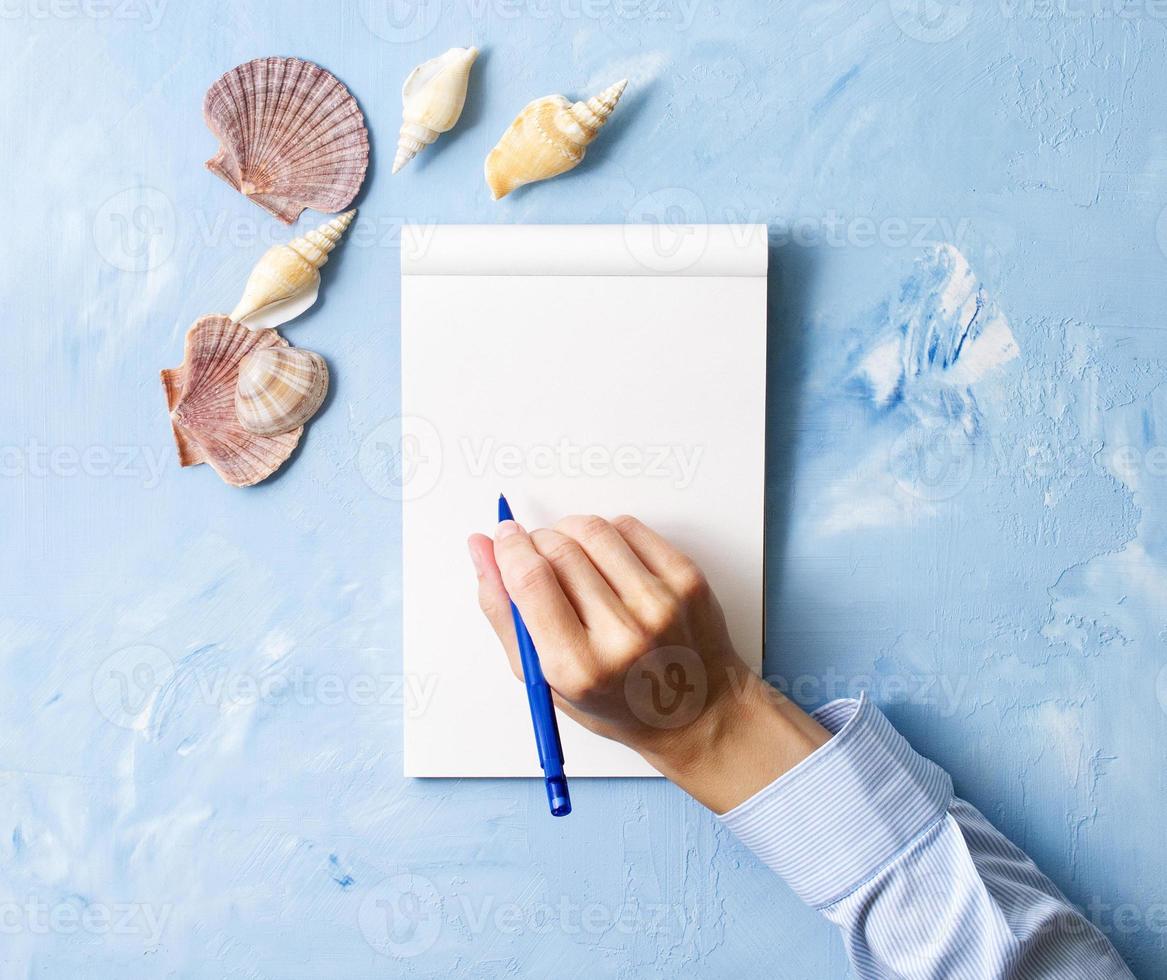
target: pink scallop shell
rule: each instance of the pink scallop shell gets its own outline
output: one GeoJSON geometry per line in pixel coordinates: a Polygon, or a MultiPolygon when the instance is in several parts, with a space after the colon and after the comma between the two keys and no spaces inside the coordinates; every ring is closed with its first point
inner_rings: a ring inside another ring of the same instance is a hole
{"type": "Polygon", "coordinates": [[[181,466],[209,463],[225,482],[238,487],[254,485],[272,474],[292,454],[303,432],[303,425],[278,436],[256,435],[243,427],[236,414],[235,399],[240,363],[251,352],[270,346],[289,346],[274,329],[250,330],[221,315],[209,315],[198,319],[186,333],[183,363],[177,368],[160,371],[181,466]]]}
{"type": "Polygon", "coordinates": [[[220,141],[219,151],[205,166],[286,224],[292,224],[306,207],[329,213],[346,210],[358,192],[366,173],[369,150],[368,134],[362,113],[354,97],[335,76],[311,62],[295,58],[268,57],[244,63],[222,75],[207,91],[203,106],[205,122],[220,141]]]}

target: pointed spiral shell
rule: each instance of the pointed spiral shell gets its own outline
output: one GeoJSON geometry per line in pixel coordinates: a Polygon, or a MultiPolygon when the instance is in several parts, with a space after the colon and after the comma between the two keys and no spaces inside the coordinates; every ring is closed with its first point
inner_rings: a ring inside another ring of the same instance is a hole
{"type": "Polygon", "coordinates": [[[571,103],[561,95],[547,96],[533,101],[524,108],[488,155],[485,162],[485,177],[494,199],[498,200],[520,186],[559,175],[577,166],[618,103],[628,82],[623,79],[586,101],[571,103]]]}
{"type": "Polygon", "coordinates": [[[471,68],[478,55],[477,47],[453,48],[415,68],[405,80],[402,91],[403,117],[392,173],[396,174],[419,152],[456,124],[464,108],[471,68]]]}
{"type": "Polygon", "coordinates": [[[319,271],[357,213],[354,209],[285,244],[276,245],[265,252],[251,272],[240,300],[230,315],[231,320],[253,329],[273,328],[292,319],[310,307],[317,298],[320,278],[319,271]]]}

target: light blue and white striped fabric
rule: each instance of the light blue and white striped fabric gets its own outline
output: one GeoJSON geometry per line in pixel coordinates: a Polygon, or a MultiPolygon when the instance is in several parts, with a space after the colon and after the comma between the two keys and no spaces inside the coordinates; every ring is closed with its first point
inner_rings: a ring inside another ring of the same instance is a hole
{"type": "Polygon", "coordinates": [[[913,980],[990,980],[994,978],[1129,978],[1133,976],[1105,937],[1078,912],[1023,852],[1010,843],[972,806],[954,797],[948,773],[916,753],[869,699],[834,701],[815,712],[816,719],[835,735],[830,743],[720,819],[803,899],[840,927],[855,973],[862,978],[909,978],[913,980]]]}

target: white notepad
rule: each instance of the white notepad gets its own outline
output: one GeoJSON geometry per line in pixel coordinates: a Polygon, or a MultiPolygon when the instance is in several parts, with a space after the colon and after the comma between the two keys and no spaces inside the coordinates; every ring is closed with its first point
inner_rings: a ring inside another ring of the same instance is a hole
{"type": "MultiPolygon", "coordinates": [[[[404,668],[416,697],[406,706],[404,764],[406,776],[539,776],[526,695],[479,610],[465,540],[472,530],[493,534],[498,493],[505,492],[519,520],[531,530],[571,513],[636,514],[698,560],[722,602],[739,654],[760,670],[763,635],[763,542],[767,244],[765,226],[411,226],[402,237],[402,470],[404,597],[404,668]]],[[[568,776],[640,776],[657,774],[634,753],[559,716],[568,776]]]]}

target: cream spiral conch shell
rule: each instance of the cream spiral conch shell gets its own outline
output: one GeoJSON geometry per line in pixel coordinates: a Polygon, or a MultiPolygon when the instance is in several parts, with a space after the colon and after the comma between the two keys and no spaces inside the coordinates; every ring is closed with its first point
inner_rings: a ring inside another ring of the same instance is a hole
{"type": "Polygon", "coordinates": [[[230,316],[230,320],[252,329],[274,328],[294,318],[314,304],[318,295],[320,279],[319,271],[354,218],[356,211],[352,210],[290,242],[273,246],[260,259],[249,276],[242,297],[230,316]]]}
{"type": "Polygon", "coordinates": [[[522,185],[556,176],[572,169],[583,159],[587,147],[596,137],[619,101],[627,84],[626,78],[586,101],[571,103],[559,94],[534,100],[524,108],[488,155],[485,162],[485,177],[494,199],[498,200],[522,185]]]}
{"type": "Polygon", "coordinates": [[[396,174],[419,152],[456,124],[464,108],[471,68],[478,55],[477,47],[453,48],[415,68],[405,80],[402,91],[403,119],[392,173],[396,174]]]}
{"type": "Polygon", "coordinates": [[[294,430],[308,421],[319,409],[328,391],[329,375],[326,363],[320,355],[304,349],[289,347],[268,347],[256,351],[241,360],[235,398],[235,410],[240,422],[249,431],[260,435],[275,436],[294,430]]]}
{"type": "Polygon", "coordinates": [[[186,334],[183,361],[179,368],[162,370],[161,375],[180,463],[184,467],[208,462],[225,482],[238,487],[256,484],[270,475],[291,455],[303,431],[300,427],[273,437],[256,434],[242,427],[234,407],[240,364],[249,354],[262,349],[285,349],[288,343],[274,330],[249,330],[220,315],[207,315],[195,322],[186,334]]]}

